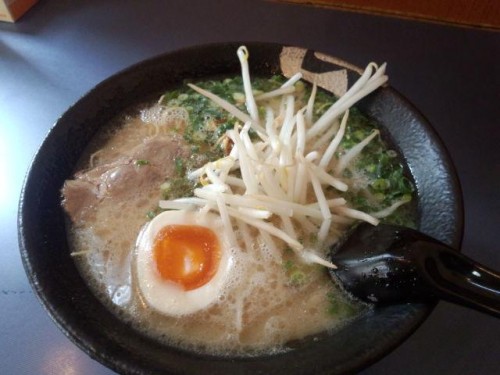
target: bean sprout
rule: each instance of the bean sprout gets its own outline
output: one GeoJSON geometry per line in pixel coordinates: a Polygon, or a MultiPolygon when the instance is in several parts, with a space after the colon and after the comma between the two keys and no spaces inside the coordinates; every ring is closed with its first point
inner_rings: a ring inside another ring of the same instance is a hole
{"type": "Polygon", "coordinates": [[[194,197],[160,202],[160,207],[167,209],[201,209],[218,211],[226,228],[231,234],[231,241],[236,244],[235,230],[239,230],[247,247],[251,243],[249,227],[256,229],[273,254],[277,255],[275,240],[283,241],[305,261],[335,269],[334,264],[324,259],[318,254],[332,230],[332,223],[349,224],[354,220],[363,220],[377,226],[379,218],[391,213],[405,201],[397,202],[385,209],[371,215],[348,207],[345,199],[326,194],[326,189],[345,192],[350,187],[342,178],[342,173],[349,164],[380,131],[376,130],[348,151],[337,160],[335,155],[345,133],[350,106],[378,88],[387,81],[384,64],[379,67],[371,62],[356,83],[324,113],[317,121],[313,123],[313,112],[317,89],[315,82],[306,107],[296,110],[295,85],[302,76],[299,72],[277,89],[254,97],[248,64],[249,52],[243,45],[237,52],[241,66],[247,114],[222,98],[192,84],[188,86],[208,98],[231,114],[244,125],[237,124],[225,134],[233,142],[230,155],[208,163],[204,166],[188,174],[188,178],[202,181],[203,186],[194,190],[194,197]],[[308,243],[308,248],[299,240],[296,227],[318,234],[318,243],[312,247],[308,243]],[[274,111],[266,101],[281,96],[281,109],[274,111]],[[260,102],[266,118],[261,125],[256,101],[260,102]],[[252,140],[249,129],[255,130],[260,139],[252,140]],[[339,127],[338,118],[343,114],[339,127]],[[240,171],[236,176],[232,171],[240,171]]]}

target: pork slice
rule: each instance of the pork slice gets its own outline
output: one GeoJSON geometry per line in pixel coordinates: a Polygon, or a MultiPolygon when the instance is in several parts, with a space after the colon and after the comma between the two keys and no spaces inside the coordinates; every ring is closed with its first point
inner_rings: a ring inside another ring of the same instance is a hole
{"type": "Polygon", "coordinates": [[[99,202],[99,197],[98,187],[91,182],[80,179],[74,180],[67,180],[64,185],[63,190],[63,206],[66,211],[74,222],[79,222],[88,219],[91,215],[92,208],[99,202]]]}
{"type": "Polygon", "coordinates": [[[125,150],[122,155],[116,161],[83,171],[77,172],[74,179],[65,181],[62,191],[63,200],[62,204],[72,221],[77,224],[92,219],[93,215],[99,204],[105,200],[112,200],[119,203],[142,194],[146,194],[153,189],[158,189],[159,185],[175,174],[175,158],[188,156],[188,147],[182,140],[164,137],[153,137],[145,140],[136,147],[130,150],[125,150]]]}

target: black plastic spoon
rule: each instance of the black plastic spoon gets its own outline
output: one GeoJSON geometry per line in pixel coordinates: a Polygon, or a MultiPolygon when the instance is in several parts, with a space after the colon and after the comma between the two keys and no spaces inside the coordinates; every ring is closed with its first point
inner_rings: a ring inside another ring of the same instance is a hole
{"type": "Polygon", "coordinates": [[[331,261],[339,267],[335,270],[330,270],[332,277],[339,279],[346,290],[355,297],[367,302],[378,304],[387,304],[407,302],[427,301],[438,298],[469,307],[500,318],[500,274],[479,264],[446,245],[417,231],[403,227],[381,224],[377,226],[362,223],[332,248],[331,261]]]}

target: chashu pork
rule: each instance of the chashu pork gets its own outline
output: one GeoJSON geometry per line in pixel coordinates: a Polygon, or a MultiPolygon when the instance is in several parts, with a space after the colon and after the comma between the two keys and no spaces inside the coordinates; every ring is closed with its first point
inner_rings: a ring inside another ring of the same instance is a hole
{"type": "Polygon", "coordinates": [[[124,202],[141,194],[145,195],[153,189],[157,189],[166,180],[175,174],[175,158],[185,158],[189,156],[189,149],[181,139],[161,136],[156,136],[145,140],[133,149],[126,151],[115,161],[76,173],[73,179],[66,181],[62,189],[63,206],[74,224],[78,224],[84,221],[92,220],[96,207],[105,200],[109,201],[124,202]]]}

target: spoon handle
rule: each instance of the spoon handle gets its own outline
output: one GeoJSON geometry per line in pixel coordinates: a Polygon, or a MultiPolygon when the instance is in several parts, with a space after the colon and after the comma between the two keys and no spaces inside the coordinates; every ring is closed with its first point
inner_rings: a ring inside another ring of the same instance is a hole
{"type": "Polygon", "coordinates": [[[500,317],[500,274],[441,244],[435,244],[436,248],[430,247],[424,256],[420,260],[421,271],[426,282],[431,286],[438,297],[459,304],[487,313],[496,317],[500,317]]]}

